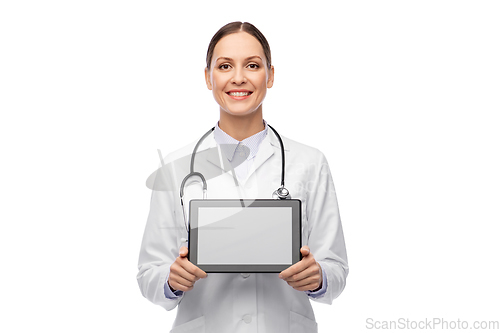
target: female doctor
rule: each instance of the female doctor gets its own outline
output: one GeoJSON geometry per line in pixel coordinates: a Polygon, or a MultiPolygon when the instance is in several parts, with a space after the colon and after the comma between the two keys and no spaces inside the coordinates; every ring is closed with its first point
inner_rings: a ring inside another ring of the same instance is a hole
{"type": "MultiPolygon", "coordinates": [[[[143,296],[168,310],[178,307],[177,315],[171,332],[215,332],[219,333],[252,332],[317,332],[317,326],[310,300],[331,304],[344,288],[348,271],[348,266],[343,234],[332,177],[325,156],[316,149],[282,137],[285,152],[286,170],[286,187],[293,198],[302,200],[302,260],[278,274],[274,273],[239,274],[235,273],[206,273],[188,261],[186,244],[187,232],[178,193],[182,181],[189,171],[182,158],[191,154],[197,141],[166,156],[168,167],[163,170],[162,182],[170,183],[170,191],[159,185],[152,192],[151,205],[140,253],[137,279],[143,296]]],[[[263,119],[263,102],[268,89],[273,86],[274,75],[269,44],[260,31],[250,23],[234,22],[223,26],[214,36],[209,44],[205,74],[206,84],[220,108],[220,117],[213,131],[200,141],[194,170],[209,173],[218,170],[213,177],[207,177],[207,198],[270,198],[280,183],[281,171],[281,151],[279,139],[263,119]],[[202,153],[218,147],[218,156],[202,153]]],[[[202,196],[202,185],[198,177],[192,177],[184,184],[184,202],[202,196]]],[[[272,248],[271,244],[255,244],[261,246],[272,248]]]]}

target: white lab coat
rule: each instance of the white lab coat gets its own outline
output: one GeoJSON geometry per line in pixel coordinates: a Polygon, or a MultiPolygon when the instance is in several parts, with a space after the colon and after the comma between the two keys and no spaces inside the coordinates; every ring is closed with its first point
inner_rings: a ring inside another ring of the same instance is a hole
{"type": "MultiPolygon", "coordinates": [[[[304,292],[296,291],[274,273],[241,274],[235,273],[210,273],[207,278],[196,282],[193,290],[186,292],[179,299],[167,299],[164,294],[164,285],[170,266],[178,255],[179,248],[187,244],[181,242],[181,238],[188,238],[180,204],[179,193],[180,182],[189,171],[188,160],[195,142],[167,156],[166,165],[156,177],[149,214],[140,253],[137,279],[143,295],[152,302],[170,310],[178,306],[177,315],[171,332],[205,332],[224,333],[255,332],[264,333],[297,332],[304,333],[317,332],[317,326],[308,295],[304,292]]],[[[327,162],[323,154],[318,150],[283,137],[286,164],[285,183],[293,198],[302,200],[302,245],[308,245],[316,260],[322,265],[327,276],[327,291],[321,298],[310,298],[316,301],[330,304],[344,289],[348,272],[348,266],[344,240],[333,182],[327,162]]],[[[212,132],[202,143],[198,149],[194,170],[207,174],[207,198],[271,198],[273,191],[280,186],[281,166],[281,155],[279,142],[273,132],[269,131],[262,142],[247,179],[236,186],[230,167],[225,163],[217,149],[209,149],[217,146],[212,132]]],[[[185,187],[185,206],[193,198],[202,198],[202,187],[198,177],[192,177],[185,187]]],[[[270,244],[257,244],[254,246],[267,246],[270,244]]]]}

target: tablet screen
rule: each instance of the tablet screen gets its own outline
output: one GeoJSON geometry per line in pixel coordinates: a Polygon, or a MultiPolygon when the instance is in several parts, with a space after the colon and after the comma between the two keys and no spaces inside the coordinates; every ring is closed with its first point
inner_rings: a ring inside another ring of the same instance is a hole
{"type": "Polygon", "coordinates": [[[198,213],[198,264],[290,264],[292,260],[292,207],[200,207],[198,213]]]}

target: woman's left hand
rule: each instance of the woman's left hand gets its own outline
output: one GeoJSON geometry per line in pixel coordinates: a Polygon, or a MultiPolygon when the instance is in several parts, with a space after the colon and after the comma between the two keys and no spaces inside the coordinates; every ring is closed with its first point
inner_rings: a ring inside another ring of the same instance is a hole
{"type": "Polygon", "coordinates": [[[308,246],[303,246],[300,250],[303,256],[300,262],[293,265],[280,273],[279,277],[287,282],[290,286],[299,291],[314,291],[320,289],[322,286],[322,269],[318,262],[314,258],[308,246]]]}

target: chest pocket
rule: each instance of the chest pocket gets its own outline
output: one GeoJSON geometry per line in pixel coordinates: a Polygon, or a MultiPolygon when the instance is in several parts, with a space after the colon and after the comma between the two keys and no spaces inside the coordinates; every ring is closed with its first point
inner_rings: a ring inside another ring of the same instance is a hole
{"type": "Polygon", "coordinates": [[[317,327],[317,323],[313,320],[301,315],[294,312],[290,312],[290,333],[317,333],[318,331],[317,327]]]}

